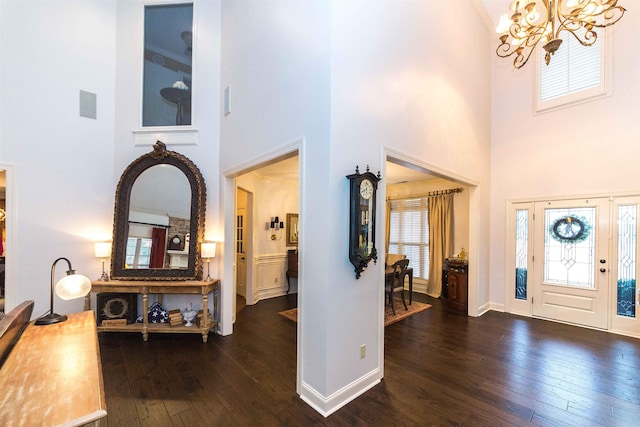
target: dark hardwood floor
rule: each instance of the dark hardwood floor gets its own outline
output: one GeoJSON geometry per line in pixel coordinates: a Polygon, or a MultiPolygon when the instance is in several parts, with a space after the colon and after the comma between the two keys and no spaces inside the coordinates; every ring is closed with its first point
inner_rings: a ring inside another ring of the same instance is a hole
{"type": "Polygon", "coordinates": [[[233,336],[210,335],[208,343],[203,343],[197,335],[151,335],[145,344],[139,334],[100,334],[100,340],[109,426],[344,426],[363,425],[386,426],[513,426],[532,425],[555,426],[640,426],[640,340],[567,325],[491,312],[479,318],[471,318],[443,307],[440,302],[418,295],[415,299],[432,303],[435,307],[385,328],[385,380],[371,390],[325,419],[300,399],[295,393],[296,359],[296,324],[275,313],[296,306],[296,295],[288,295],[245,307],[238,314],[233,336]]]}

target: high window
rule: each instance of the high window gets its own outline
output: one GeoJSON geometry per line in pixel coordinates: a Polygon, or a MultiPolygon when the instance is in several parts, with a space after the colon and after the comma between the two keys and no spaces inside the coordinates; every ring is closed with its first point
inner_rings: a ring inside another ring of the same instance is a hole
{"type": "Polygon", "coordinates": [[[536,78],[536,111],[541,112],[609,95],[606,75],[606,71],[609,67],[609,63],[605,41],[606,31],[599,31],[597,40],[593,45],[588,47],[582,46],[574,36],[565,32],[562,38],[563,42],[557,52],[553,55],[549,65],[545,65],[545,51],[541,48],[538,56],[536,78]]]}

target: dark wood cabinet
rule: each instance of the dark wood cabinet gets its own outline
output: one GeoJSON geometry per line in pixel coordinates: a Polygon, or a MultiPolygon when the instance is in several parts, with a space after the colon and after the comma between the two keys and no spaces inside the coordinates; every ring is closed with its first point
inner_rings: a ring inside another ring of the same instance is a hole
{"type": "Polygon", "coordinates": [[[457,310],[467,312],[468,310],[468,265],[465,261],[451,260],[445,260],[442,273],[442,299],[445,304],[457,310]]]}
{"type": "Polygon", "coordinates": [[[298,254],[296,249],[290,249],[287,253],[287,269],[286,273],[287,287],[287,295],[290,290],[290,278],[298,278],[298,254]]]}

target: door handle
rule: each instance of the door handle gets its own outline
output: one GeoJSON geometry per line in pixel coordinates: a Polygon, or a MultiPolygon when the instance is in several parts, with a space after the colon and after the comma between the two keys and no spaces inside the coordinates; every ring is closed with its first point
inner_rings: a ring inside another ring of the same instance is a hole
{"type": "Polygon", "coordinates": [[[600,268],[600,272],[604,273],[605,271],[606,273],[606,269],[604,268],[600,268]]]}
{"type": "Polygon", "coordinates": [[[603,264],[607,263],[606,262],[606,260],[604,259],[600,259],[600,263],[603,264]]]}

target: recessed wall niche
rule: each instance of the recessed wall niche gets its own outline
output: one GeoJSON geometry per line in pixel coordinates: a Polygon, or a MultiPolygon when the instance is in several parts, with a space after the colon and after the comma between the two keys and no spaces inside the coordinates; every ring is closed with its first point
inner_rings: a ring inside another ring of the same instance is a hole
{"type": "Polygon", "coordinates": [[[165,126],[191,126],[192,63],[193,3],[178,4],[148,5],[144,7],[144,42],[143,75],[142,127],[165,126]]]}

